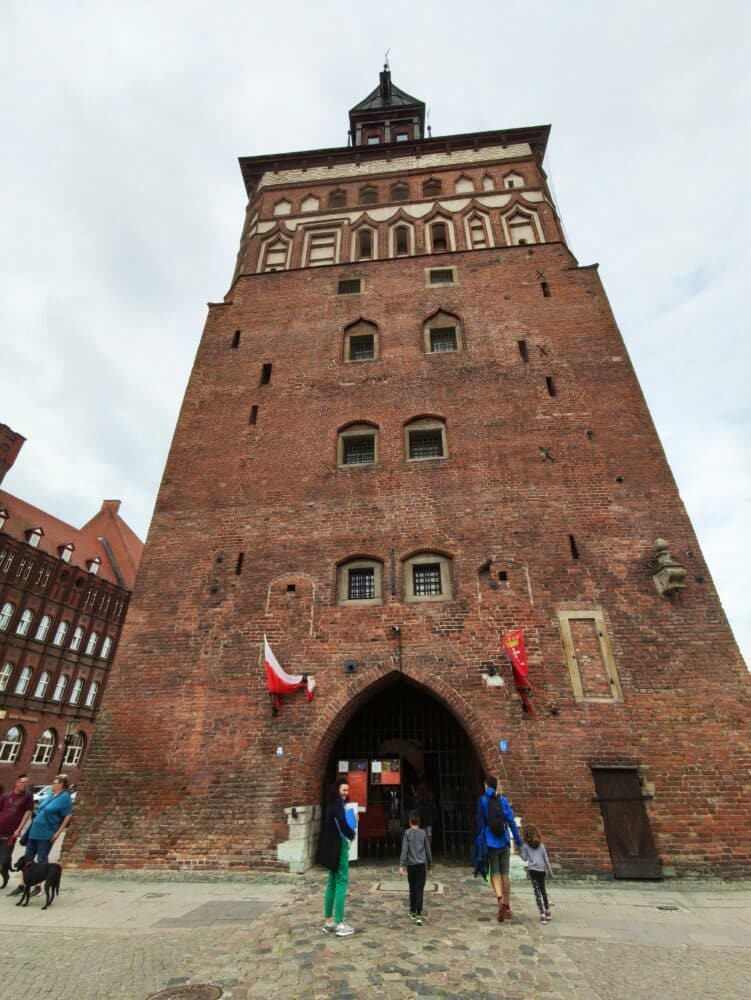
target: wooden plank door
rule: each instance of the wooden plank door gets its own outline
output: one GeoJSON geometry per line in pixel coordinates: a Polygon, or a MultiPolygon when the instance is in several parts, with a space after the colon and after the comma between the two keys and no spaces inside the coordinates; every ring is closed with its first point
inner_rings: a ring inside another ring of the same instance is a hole
{"type": "Polygon", "coordinates": [[[593,772],[597,797],[601,810],[615,878],[652,879],[663,878],[640,784],[637,770],[633,768],[593,768],[593,772]]]}

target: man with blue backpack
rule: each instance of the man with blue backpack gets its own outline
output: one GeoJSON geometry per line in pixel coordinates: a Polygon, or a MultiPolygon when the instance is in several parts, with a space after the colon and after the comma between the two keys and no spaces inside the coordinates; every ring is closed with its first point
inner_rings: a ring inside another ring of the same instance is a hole
{"type": "Polygon", "coordinates": [[[484,840],[487,847],[490,881],[498,903],[498,922],[511,919],[509,866],[510,860],[510,830],[517,847],[521,848],[522,841],[516,826],[514,815],[508,800],[498,792],[498,783],[496,777],[486,777],[485,782],[485,793],[479,797],[477,809],[477,835],[478,841],[484,840]]]}

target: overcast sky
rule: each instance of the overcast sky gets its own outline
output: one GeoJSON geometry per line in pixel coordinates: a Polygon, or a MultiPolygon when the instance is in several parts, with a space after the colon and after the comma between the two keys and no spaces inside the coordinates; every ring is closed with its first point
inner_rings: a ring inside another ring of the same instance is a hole
{"type": "Polygon", "coordinates": [[[749,102],[751,87],[751,5],[735,0],[615,4],[544,0],[533,5],[479,1],[466,8],[445,0],[360,3],[288,0],[278,6],[235,1],[3,0],[0,11],[0,420],[29,439],[4,487],[79,527],[108,498],[120,498],[124,519],[145,538],[178,411],[210,301],[222,299],[231,278],[246,201],[237,156],[346,144],[347,111],[376,85],[387,48],[395,84],[428,103],[434,135],[551,123],[547,164],[572,251],[582,265],[596,261],[704,554],[748,662],[751,651],[751,591],[748,302],[749,276],[749,102]]]}

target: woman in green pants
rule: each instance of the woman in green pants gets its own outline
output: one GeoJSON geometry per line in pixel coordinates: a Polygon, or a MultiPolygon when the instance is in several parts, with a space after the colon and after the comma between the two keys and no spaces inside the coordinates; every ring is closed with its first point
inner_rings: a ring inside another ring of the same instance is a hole
{"type": "Polygon", "coordinates": [[[342,938],[354,934],[354,929],[344,922],[344,914],[349,872],[349,858],[350,844],[355,835],[355,830],[351,828],[346,816],[344,805],[349,795],[349,786],[346,778],[340,778],[333,785],[326,808],[322,834],[327,850],[328,860],[324,862],[329,869],[324,901],[324,930],[342,938]]]}

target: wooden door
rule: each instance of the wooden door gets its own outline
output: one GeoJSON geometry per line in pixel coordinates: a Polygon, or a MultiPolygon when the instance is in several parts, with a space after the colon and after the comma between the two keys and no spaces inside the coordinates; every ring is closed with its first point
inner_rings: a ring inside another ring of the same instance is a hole
{"type": "Polygon", "coordinates": [[[637,770],[632,768],[593,768],[597,800],[600,806],[615,878],[652,879],[663,878],[640,784],[637,770]]]}

